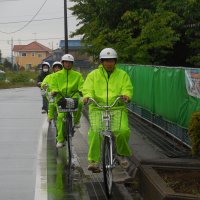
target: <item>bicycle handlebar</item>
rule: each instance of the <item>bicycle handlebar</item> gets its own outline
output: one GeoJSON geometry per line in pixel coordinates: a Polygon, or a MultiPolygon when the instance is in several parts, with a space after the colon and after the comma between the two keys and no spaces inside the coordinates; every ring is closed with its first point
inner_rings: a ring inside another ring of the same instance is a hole
{"type": "Polygon", "coordinates": [[[109,105],[103,106],[99,105],[95,99],[91,98],[89,98],[89,103],[90,101],[94,102],[97,107],[102,108],[111,108],[120,100],[118,99],[122,99],[122,96],[118,96],[113,103],[114,104],[112,104],[108,106],[109,105]]]}
{"type": "Polygon", "coordinates": [[[64,97],[62,93],[60,92],[54,92],[53,96],[59,95],[63,97],[64,98],[71,98],[76,94],[78,93],[81,97],[82,96],[82,92],[78,90],[74,91],[73,92],[70,96],[71,97],[64,97]]]}

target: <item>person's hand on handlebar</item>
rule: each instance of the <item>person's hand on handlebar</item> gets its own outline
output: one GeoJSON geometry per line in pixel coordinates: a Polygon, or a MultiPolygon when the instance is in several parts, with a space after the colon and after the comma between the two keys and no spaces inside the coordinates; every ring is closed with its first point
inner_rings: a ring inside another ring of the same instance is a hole
{"type": "Polygon", "coordinates": [[[128,96],[124,95],[122,95],[122,100],[126,103],[127,103],[131,100],[130,99],[128,96]]]}
{"type": "Polygon", "coordinates": [[[37,86],[40,87],[41,87],[42,82],[37,82],[37,86]]]}
{"type": "Polygon", "coordinates": [[[51,92],[51,94],[54,98],[56,96],[58,92],[51,92]]]}
{"type": "Polygon", "coordinates": [[[83,97],[83,102],[85,105],[89,103],[89,97],[85,97],[84,99],[83,97]]]}
{"type": "Polygon", "coordinates": [[[48,86],[47,84],[44,84],[43,89],[46,90],[47,90],[48,86]]]}

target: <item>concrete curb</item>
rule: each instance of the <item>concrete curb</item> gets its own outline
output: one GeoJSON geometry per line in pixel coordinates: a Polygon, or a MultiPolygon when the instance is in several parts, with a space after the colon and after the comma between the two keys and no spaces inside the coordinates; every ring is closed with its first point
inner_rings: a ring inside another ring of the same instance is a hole
{"type": "Polygon", "coordinates": [[[47,192],[47,157],[46,153],[47,149],[47,136],[48,132],[49,124],[47,121],[47,119],[46,117],[39,137],[39,139],[37,152],[36,165],[36,178],[35,191],[35,195],[34,200],[46,200],[48,199],[47,192]]]}

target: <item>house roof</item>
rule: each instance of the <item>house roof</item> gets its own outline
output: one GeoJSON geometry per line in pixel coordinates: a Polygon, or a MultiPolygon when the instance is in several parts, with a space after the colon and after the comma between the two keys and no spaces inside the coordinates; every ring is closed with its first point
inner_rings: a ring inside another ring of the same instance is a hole
{"type": "Polygon", "coordinates": [[[13,50],[15,52],[20,52],[24,51],[22,52],[26,51],[24,52],[29,51],[43,51],[52,52],[50,51],[52,50],[47,47],[35,41],[27,45],[14,45],[13,50]]]}

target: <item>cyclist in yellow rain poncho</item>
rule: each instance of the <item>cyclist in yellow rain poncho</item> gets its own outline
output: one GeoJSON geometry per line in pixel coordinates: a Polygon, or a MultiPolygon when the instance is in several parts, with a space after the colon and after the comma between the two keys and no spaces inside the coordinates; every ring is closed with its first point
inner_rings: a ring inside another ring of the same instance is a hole
{"type": "MultiPolygon", "coordinates": [[[[52,91],[52,95],[57,97],[56,98],[56,103],[60,99],[64,97],[68,97],[79,98],[78,109],[78,111],[74,113],[74,118],[75,128],[81,127],[80,126],[80,120],[83,103],[80,100],[80,96],[79,91],[82,91],[83,82],[84,82],[82,75],[78,71],[72,70],[73,65],[74,61],[74,57],[70,54],[65,54],[62,58],[63,69],[61,71],[57,72],[53,78],[52,91]]],[[[57,148],[63,147],[64,145],[63,124],[63,119],[65,115],[66,114],[58,112],[57,123],[57,145],[56,143],[57,148]]]]}
{"type": "MultiPolygon", "coordinates": [[[[101,63],[96,70],[92,71],[87,77],[84,84],[83,89],[83,99],[84,103],[87,103],[89,97],[94,98],[101,105],[106,105],[107,101],[110,106],[117,97],[122,95],[123,100],[126,102],[130,100],[132,96],[133,89],[132,84],[128,75],[124,70],[118,69],[116,64],[117,60],[117,54],[115,50],[111,48],[106,48],[101,51],[100,56],[101,63]]],[[[128,126],[128,117],[126,108],[126,104],[122,101],[122,102],[118,104],[122,110],[121,123],[121,127],[119,131],[114,132],[115,137],[116,149],[119,159],[121,166],[125,168],[129,165],[128,161],[126,157],[131,156],[131,151],[128,145],[129,138],[130,134],[130,130],[128,126]]],[[[88,137],[89,150],[88,151],[88,162],[89,160],[88,170],[95,172],[100,171],[99,166],[101,155],[101,146],[102,136],[97,132],[92,131],[90,127],[88,137]]],[[[93,104],[89,104],[89,115],[96,110],[93,104]]]]}
{"type": "Polygon", "coordinates": [[[55,74],[57,72],[61,70],[62,70],[62,63],[57,61],[53,63],[52,67],[53,73],[46,76],[42,82],[41,87],[42,89],[46,90],[46,94],[48,102],[48,119],[49,123],[54,117],[54,113],[56,112],[56,105],[54,101],[54,99],[51,95],[52,85],[53,77],[55,74]]]}

